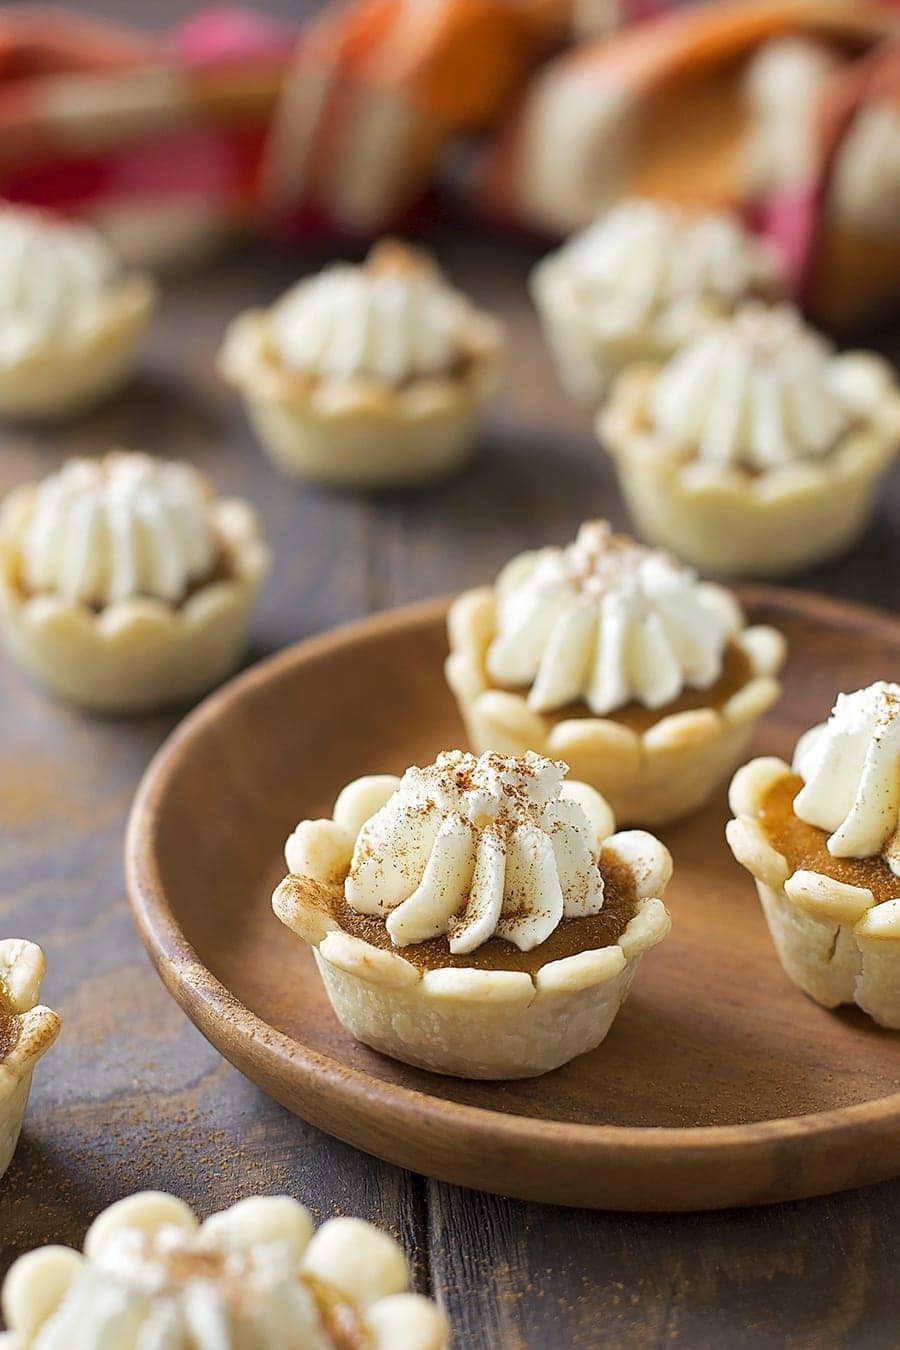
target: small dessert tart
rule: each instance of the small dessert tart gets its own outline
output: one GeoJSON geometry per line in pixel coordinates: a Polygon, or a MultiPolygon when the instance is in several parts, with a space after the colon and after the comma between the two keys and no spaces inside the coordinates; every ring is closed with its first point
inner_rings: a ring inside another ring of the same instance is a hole
{"type": "Polygon", "coordinates": [[[540,263],[532,275],[531,290],[564,389],[576,401],[594,410],[600,405],[611,377],[629,363],[665,359],[714,319],[731,313],[740,301],[750,296],[776,299],[784,293],[784,279],[778,257],[771,245],[747,232],[737,220],[726,214],[689,215],[675,206],[635,198],[621,203],[540,263]]]}
{"type": "Polygon", "coordinates": [[[86,224],[67,222],[17,207],[1,206],[0,211],[0,417],[48,420],[75,413],[101,399],[126,379],[157,299],[156,285],[145,273],[124,272],[114,251],[99,234],[86,224]]]}
{"type": "Polygon", "coordinates": [[[859,537],[872,512],[878,485],[900,448],[900,391],[890,366],[872,352],[837,353],[788,306],[767,307],[749,301],[730,318],[710,326],[664,365],[636,365],[621,373],[597,422],[597,434],[616,462],[622,490],[637,528],[648,541],[669,548],[694,566],[723,575],[776,576],[810,566],[845,551],[859,537]]]}
{"type": "Polygon", "coordinates": [[[0,624],[13,657],[58,696],[89,709],[131,713],[196,696],[224,677],[237,662],[254,602],[268,568],[269,556],[252,509],[240,499],[217,499],[206,480],[187,464],[117,450],[100,459],[73,459],[48,479],[13,490],[0,509],[0,624]]]}
{"type": "Polygon", "coordinates": [[[808,731],[797,744],[792,768],[778,758],[755,759],[738,771],[731,786],[730,803],[735,818],[728,823],[727,838],[736,859],[753,874],[778,956],[788,976],[815,1000],[828,1008],[854,1002],[880,1024],[900,1030],[900,685],[881,682],[849,695],[839,695],[829,721],[808,731]]]}
{"type": "Polygon", "coordinates": [[[503,348],[502,329],[496,320],[474,308],[461,293],[451,288],[428,257],[395,241],[382,241],[360,267],[340,263],[298,283],[268,310],[242,313],[230,326],[219,359],[220,373],[243,393],[250,418],[265,449],[284,472],[339,486],[377,488],[418,483],[448,474],[470,456],[478,414],[499,385],[503,348]]]}
{"type": "Polygon", "coordinates": [[[64,1246],[44,1246],[22,1257],[11,1267],[2,1289],[2,1309],[9,1331],[0,1335],[0,1350],[152,1350],[223,1350],[241,1347],[277,1350],[443,1350],[449,1340],[445,1318],[429,1299],[409,1292],[410,1272],[403,1252],[392,1238],[362,1220],[334,1217],[315,1232],[307,1208],[288,1196],[250,1197],[200,1223],[185,1202],[165,1193],[143,1192],[119,1201],[98,1216],[86,1235],[83,1254],[64,1246]]]}
{"type": "Polygon", "coordinates": [[[747,627],[735,598],[725,588],[703,582],[668,555],[646,549],[627,537],[613,535],[607,522],[588,522],[571,545],[521,554],[504,567],[495,585],[466,592],[451,605],[448,622],[450,651],[445,674],[459,705],[473,750],[519,754],[529,750],[565,760],[576,777],[606,796],[620,823],[661,824],[701,807],[739,761],[759,716],[777,699],[785,646],[782,636],[768,626],[747,627]]]}
{"type": "Polygon", "coordinates": [[[542,1074],[601,1044],[627,994],[642,954],[666,936],[671,922],[661,898],[671,873],[671,858],[661,842],[641,831],[615,833],[613,814],[598,793],[583,783],[563,782],[568,767],[536,756],[473,755],[451,750],[426,768],[410,768],[401,779],[387,775],[357,779],[338,796],[332,819],[301,822],[285,846],[289,873],[272,897],[276,916],[310,945],[336,1015],[352,1036],[376,1050],[421,1068],[465,1078],[508,1079],[542,1074]]]}
{"type": "Polygon", "coordinates": [[[44,956],[40,948],[33,943],[17,939],[0,940],[0,1178],[5,1173],[12,1159],[22,1126],[36,1063],[53,1044],[59,1033],[61,1022],[57,1014],[37,1003],[45,970],[44,956]]]}

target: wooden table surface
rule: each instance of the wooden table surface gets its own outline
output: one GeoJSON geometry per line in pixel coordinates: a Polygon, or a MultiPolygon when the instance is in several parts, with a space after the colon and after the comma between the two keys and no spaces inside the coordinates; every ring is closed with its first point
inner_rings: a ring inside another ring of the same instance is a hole
{"type": "MultiPolygon", "coordinates": [[[[891,1347],[900,1345],[900,1285],[895,1274],[900,1181],[841,1196],[764,1210],[685,1216],[636,1216],[557,1210],[459,1190],[382,1164],[307,1127],[246,1082],[203,1040],[164,991],[133,931],[124,896],[121,855],[123,823],[139,776],[176,716],[117,722],[87,718],[50,701],[3,661],[0,674],[0,934],[32,937],[48,955],[45,998],[65,1019],[62,1040],[38,1069],[28,1122],[15,1161],[0,1187],[0,1275],[18,1254],[44,1241],[79,1243],[98,1210],[135,1188],[173,1189],[205,1213],[252,1192],[290,1192],[320,1215],[357,1214],[384,1225],[399,1237],[413,1259],[417,1288],[435,1293],[448,1312],[459,1347],[679,1346],[684,1347],[891,1347]]],[[[123,445],[191,459],[223,488],[254,500],[274,547],[274,568],[257,615],[249,660],[364,612],[490,579],[504,560],[525,546],[568,539],[581,519],[594,513],[625,521],[609,468],[593,444],[588,419],[570,409],[556,387],[522,285],[536,252],[526,244],[459,229],[443,228],[432,243],[457,280],[509,322],[512,340],[507,387],[486,425],[477,461],[455,482],[414,495],[361,499],[284,484],[257,451],[238,407],[213,372],[213,356],[227,319],[247,304],[269,301],[302,271],[320,264],[321,252],[248,249],[168,286],[137,377],[130,389],[77,425],[45,434],[3,432],[0,491],[51,470],[65,456],[123,445]]],[[[900,482],[895,474],[869,535],[853,557],[802,580],[817,590],[896,608],[900,482]]]]}

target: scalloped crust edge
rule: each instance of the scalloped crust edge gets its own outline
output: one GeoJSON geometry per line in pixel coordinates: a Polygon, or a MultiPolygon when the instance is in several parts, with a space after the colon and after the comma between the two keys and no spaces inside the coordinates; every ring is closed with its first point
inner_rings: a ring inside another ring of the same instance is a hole
{"type": "MultiPolygon", "coordinates": [[[[900,391],[887,375],[877,423],[871,421],[848,432],[839,446],[823,460],[801,461],[754,476],[736,468],[685,460],[678,450],[648,426],[646,411],[659,364],[632,365],[618,376],[596,421],[596,436],[613,458],[630,515],[643,538],[673,552],[705,572],[723,576],[778,577],[846,552],[863,531],[872,513],[877,485],[900,450],[900,391]]],[[[872,363],[874,373],[891,369],[875,355],[846,352],[835,360],[872,363]]]]}
{"type": "Polygon", "coordinates": [[[9,495],[0,518],[0,622],[10,649],[22,667],[60,697],[83,708],[104,712],[130,713],[178,702],[198,695],[220,681],[237,664],[254,603],[269,567],[270,553],[262,539],[255,512],[241,499],[219,499],[212,505],[215,527],[228,553],[231,575],[202,586],[178,607],[153,598],[136,598],[116,603],[97,613],[77,602],[51,595],[24,596],[16,583],[19,523],[34,485],[26,485],[9,495]]]}
{"type": "Polygon", "coordinates": [[[491,688],[486,673],[486,653],[494,632],[495,597],[493,587],[483,587],[462,594],[452,603],[448,617],[450,652],[445,668],[447,681],[456,698],[472,748],[477,754],[489,749],[518,755],[530,750],[568,763],[574,779],[589,783],[609,801],[618,822],[657,825],[680,818],[701,807],[740,760],[759,717],[775,702],[781,692],[777,674],[785,659],[786,645],[780,633],[767,626],[746,627],[736,636],[750,662],[754,677],[719,710],[698,709],[664,717],[640,735],[612,719],[587,717],[555,723],[530,709],[523,695],[491,688]]]}
{"type": "Polygon", "coordinates": [[[338,1020],[354,1038],[383,1053],[420,1068],[464,1078],[501,1079],[528,1077],[547,1072],[600,1045],[625,999],[643,954],[666,936],[672,923],[661,898],[671,874],[671,856],[658,840],[642,831],[621,831],[601,843],[631,868],[637,895],[636,911],[616,943],[542,965],[534,977],[524,972],[447,967],[423,972],[396,952],[382,950],[343,930],[323,902],[323,893],[337,883],[306,876],[287,875],[273,894],[273,910],[284,924],[313,947],[316,963],[338,1020]]]}
{"type": "Polygon", "coordinates": [[[373,1350],[444,1350],[449,1340],[445,1317],[431,1300],[408,1292],[411,1274],[403,1252],[391,1237],[360,1219],[332,1218],[314,1232],[312,1220],[305,1207],[287,1196],[251,1196],[200,1224],[189,1207],[175,1197],[159,1192],[140,1192],[115,1203],[98,1216],[85,1238],[84,1254],[62,1246],[44,1246],[20,1258],[9,1271],[2,1292],[3,1314],[13,1331],[0,1337],[1,1350],[29,1350],[50,1318],[55,1314],[83,1268],[118,1231],[137,1229],[150,1236],[162,1226],[173,1226],[191,1232],[206,1228],[216,1230],[234,1250],[267,1242],[287,1242],[295,1253],[301,1273],[305,1271],[332,1288],[355,1306],[371,1339],[373,1350]]]}
{"type": "Polygon", "coordinates": [[[19,1026],[17,1040],[9,1054],[0,1061],[0,1178],[6,1172],[15,1150],[26,1110],[35,1065],[54,1043],[61,1029],[61,1020],[55,1012],[37,1003],[45,969],[44,954],[36,944],[20,939],[0,939],[0,980],[19,1026]]]}
{"type": "Polygon", "coordinates": [[[729,799],[735,815],[726,828],[726,837],[736,859],[753,875],[776,951],[788,976],[813,999],[828,1008],[854,1003],[885,1028],[900,1029],[900,877],[898,881],[898,897],[875,904],[871,890],[841,883],[826,875],[801,869],[791,872],[788,862],[769,842],[755,815],[767,793],[778,779],[793,772],[787,764],[773,757],[751,761],[734,776],[729,799]]]}
{"type": "Polygon", "coordinates": [[[252,310],[238,316],[228,328],[216,365],[222,378],[239,390],[260,442],[275,463],[284,473],[334,485],[370,488],[411,484],[442,477],[461,465],[472,452],[475,427],[481,410],[500,384],[504,343],[501,326],[488,315],[473,316],[466,374],[418,379],[397,391],[371,381],[355,380],[339,384],[321,383],[300,372],[289,371],[271,349],[266,311],[252,310]]]}

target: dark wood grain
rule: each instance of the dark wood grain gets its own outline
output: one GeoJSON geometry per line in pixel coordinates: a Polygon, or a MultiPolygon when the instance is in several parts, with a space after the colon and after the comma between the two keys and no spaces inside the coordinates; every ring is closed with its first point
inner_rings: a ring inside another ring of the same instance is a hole
{"type": "MultiPolygon", "coordinates": [[[[121,724],[88,720],[51,703],[4,663],[0,667],[0,931],[40,940],[49,958],[46,998],[66,1018],[63,1039],[39,1068],[28,1124],[13,1167],[0,1186],[0,1271],[20,1252],[47,1240],[79,1242],[92,1215],[134,1186],[169,1186],[206,1212],[246,1192],[289,1190],[324,1214],[343,1210],[383,1221],[416,1253],[419,1288],[434,1287],[449,1311],[460,1347],[656,1346],[889,1350],[900,1342],[900,1287],[895,1274],[900,1182],[802,1204],[716,1215],[652,1217],[592,1214],[510,1202],[429,1182],[376,1162],[298,1122],[224,1064],[167,996],[140,947],[125,908],[120,851],[125,815],[140,774],[174,719],[166,717],[121,724]]],[[[369,502],[283,485],[257,453],[234,402],[213,374],[212,357],[225,321],[245,303],[265,301],[323,255],[318,251],[249,250],[184,281],[171,281],[133,388],[76,426],[41,435],[3,430],[0,490],[47,471],[69,452],[103,452],[113,441],[191,458],[223,487],[253,497],[275,545],[275,567],[255,624],[252,656],[375,608],[457,588],[488,578],[511,552],[533,543],[565,539],[583,516],[600,511],[624,522],[610,472],[594,446],[587,419],[569,408],[554,383],[521,285],[536,251],[526,244],[449,228],[434,242],[459,280],[512,321],[509,384],[486,429],[480,457],[462,477],[441,489],[369,502]]],[[[818,590],[896,609],[900,483],[894,474],[867,537],[853,556],[798,582],[818,590]]],[[[159,0],[140,12],[147,23],[168,22],[194,7],[186,0],[159,0]]],[[[97,0],[93,8],[121,17],[122,0],[97,0]]],[[[266,8],[297,14],[298,6],[272,3],[266,8]]]]}

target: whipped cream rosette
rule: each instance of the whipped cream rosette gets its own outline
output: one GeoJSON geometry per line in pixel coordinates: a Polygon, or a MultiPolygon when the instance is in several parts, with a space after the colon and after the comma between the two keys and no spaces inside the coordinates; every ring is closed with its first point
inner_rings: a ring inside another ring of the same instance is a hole
{"type": "Polygon", "coordinates": [[[439,1072],[474,1078],[513,1078],[545,1072],[600,1044],[624,1000],[642,954],[668,932],[669,920],[661,898],[672,867],[665,847],[643,831],[616,832],[612,813],[603,798],[586,784],[566,781],[567,766],[533,755],[466,754],[452,750],[426,768],[411,768],[400,778],[385,775],[355,780],[339,795],[331,820],[302,821],[285,846],[289,873],[273,896],[277,917],[314,948],[316,961],[337,1016],[355,1038],[400,1060],[439,1072]]]}
{"type": "Polygon", "coordinates": [[[69,414],[99,399],[125,378],[157,298],[154,283],[142,274],[124,273],[114,252],[101,236],[87,225],[67,222],[17,207],[1,206],[0,211],[0,416],[38,418],[69,414]]]}
{"type": "Polygon", "coordinates": [[[597,435],[615,459],[624,495],[640,533],[697,566],[720,574],[777,575],[813,564],[847,549],[868,522],[879,482],[900,448],[900,391],[890,366],[871,352],[838,353],[790,307],[748,303],[689,342],[663,365],[635,366],[621,374],[597,423],[597,435]]]}
{"type": "Polygon", "coordinates": [[[499,382],[503,342],[500,326],[452,288],[426,256],[398,242],[381,242],[362,265],[337,264],[299,282],[266,311],[249,311],[235,319],[226,336],[219,362],[223,376],[240,390],[263,445],[285,472],[340,485],[378,487],[428,480],[458,466],[471,451],[477,416],[499,382]]]}
{"type": "Polygon", "coordinates": [[[715,318],[731,313],[740,301],[750,296],[777,297],[784,289],[782,270],[772,246],[745,230],[737,220],[726,214],[689,215],[675,206],[647,200],[625,200],[540,263],[532,275],[532,291],[563,386],[575,401],[596,409],[615,373],[630,362],[665,358],[715,318]]]}
{"type": "Polygon", "coordinates": [[[732,782],[730,801],[735,818],[728,825],[728,839],[735,856],[754,876],[775,946],[787,974],[805,991],[827,1007],[854,1002],[881,1024],[900,1030],[900,685],[880,682],[849,695],[839,695],[829,720],[800,737],[792,768],[777,758],[756,759],[740,770],[732,782]]]}
{"type": "Polygon", "coordinates": [[[566,760],[576,776],[604,793],[620,820],[649,825],[674,818],[699,807],[736,764],[757,719],[778,695],[777,673],[785,653],[782,639],[772,628],[747,627],[737,601],[725,588],[704,582],[671,557],[614,534],[605,522],[588,522],[571,545],[524,554],[510,562],[492,587],[469,591],[454,602],[449,613],[450,656],[445,669],[474,749],[520,753],[529,750],[566,760]]]}
{"type": "Polygon", "coordinates": [[[117,451],[99,459],[73,459],[45,480],[16,490],[4,502],[0,519],[0,619],[12,653],[57,694],[87,707],[127,711],[188,697],[213,684],[236,662],[251,609],[269,562],[253,512],[242,501],[217,499],[207,481],[188,464],[159,460],[144,454],[117,451]]]}
{"type": "Polygon", "coordinates": [[[10,1163],[18,1141],[29,1097],[34,1069],[38,1061],[54,1043],[62,1023],[56,1013],[37,1003],[46,966],[41,948],[30,942],[17,939],[0,940],[0,1178],[4,1174],[10,1163]]]}
{"type": "Polygon", "coordinates": [[[147,1191],[120,1201],[101,1213],[87,1233],[83,1254],[59,1245],[40,1248],[19,1259],[9,1271],[2,1289],[2,1310],[10,1330],[0,1338],[2,1350],[138,1350],[164,1346],[179,1350],[406,1350],[443,1350],[449,1340],[445,1319],[431,1300],[408,1292],[410,1276],[407,1260],[395,1240],[365,1222],[350,1218],[332,1218],[316,1231],[305,1207],[287,1196],[248,1198],[200,1223],[186,1204],[170,1195],[147,1191]]]}

